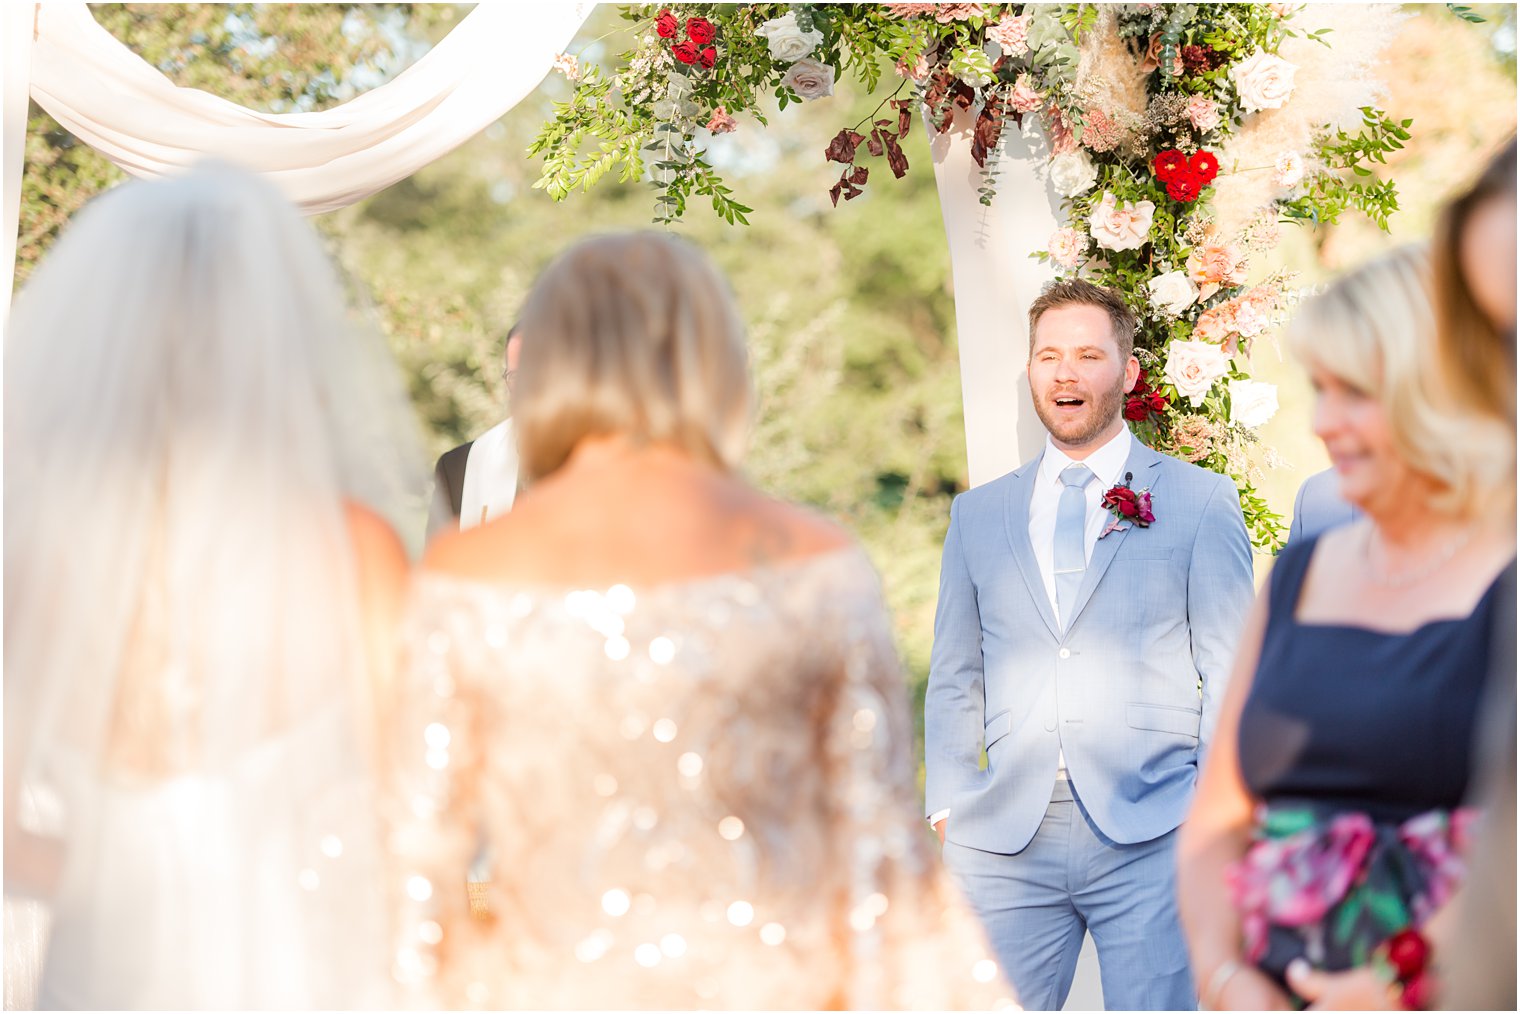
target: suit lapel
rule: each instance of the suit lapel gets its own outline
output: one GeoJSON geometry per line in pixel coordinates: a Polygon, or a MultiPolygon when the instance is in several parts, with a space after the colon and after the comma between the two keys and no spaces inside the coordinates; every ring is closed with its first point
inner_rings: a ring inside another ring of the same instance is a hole
{"type": "Polygon", "coordinates": [[[1013,474],[1014,481],[1008,484],[1005,514],[1008,541],[1019,570],[1027,586],[1030,597],[1047,627],[1058,640],[1061,636],[1028,534],[1030,504],[1041,461],[1044,453],[1039,457],[1027,463],[1013,474]]]}
{"type": "MultiPolygon", "coordinates": [[[[1138,526],[1130,521],[1125,529],[1112,532],[1097,541],[1070,617],[1066,625],[1068,631],[1084,609],[1125,540],[1138,526]]],[[[1161,474],[1159,466],[1164,457],[1135,439],[1124,470],[1132,476],[1131,486],[1137,490],[1149,488],[1153,492],[1161,474]]]]}

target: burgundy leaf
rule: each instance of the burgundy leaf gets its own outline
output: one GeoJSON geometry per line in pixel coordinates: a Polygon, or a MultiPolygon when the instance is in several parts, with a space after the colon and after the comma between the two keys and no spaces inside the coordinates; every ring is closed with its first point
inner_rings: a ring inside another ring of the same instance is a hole
{"type": "Polygon", "coordinates": [[[899,112],[897,129],[899,136],[905,136],[909,128],[911,121],[910,108],[911,104],[911,100],[894,100],[891,104],[897,107],[899,112]]]}
{"type": "Polygon", "coordinates": [[[888,162],[896,178],[902,178],[909,168],[908,162],[895,136],[886,135],[886,150],[888,162]]]}
{"type": "Polygon", "coordinates": [[[867,141],[868,152],[873,156],[880,157],[883,153],[884,148],[883,143],[883,136],[879,127],[872,131],[871,138],[867,141]]]}
{"type": "Polygon", "coordinates": [[[853,161],[857,147],[866,138],[852,130],[847,128],[842,130],[830,141],[825,154],[827,160],[847,164],[853,161]]]}
{"type": "Polygon", "coordinates": [[[832,204],[835,208],[837,206],[841,191],[846,181],[842,178],[834,186],[830,188],[829,192],[832,204]]]}
{"type": "Polygon", "coordinates": [[[854,171],[849,178],[851,183],[858,186],[864,184],[868,181],[869,172],[867,167],[863,166],[855,167],[854,171]]]}

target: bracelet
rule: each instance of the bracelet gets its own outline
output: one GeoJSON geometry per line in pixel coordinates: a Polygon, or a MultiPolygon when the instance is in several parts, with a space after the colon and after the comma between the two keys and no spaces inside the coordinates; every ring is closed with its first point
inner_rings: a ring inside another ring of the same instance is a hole
{"type": "Polygon", "coordinates": [[[1241,962],[1232,958],[1221,963],[1211,975],[1207,985],[1200,998],[1203,1007],[1210,1010],[1217,1010],[1219,997],[1223,989],[1232,978],[1244,968],[1241,962]]]}

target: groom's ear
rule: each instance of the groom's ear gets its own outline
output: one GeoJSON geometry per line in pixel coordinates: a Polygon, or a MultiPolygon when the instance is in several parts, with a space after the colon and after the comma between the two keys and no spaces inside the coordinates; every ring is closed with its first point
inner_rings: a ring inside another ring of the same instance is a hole
{"type": "Polygon", "coordinates": [[[1125,393],[1129,393],[1133,391],[1138,381],[1141,371],[1137,357],[1131,355],[1128,359],[1125,368],[1125,382],[1124,389],[1125,393]]]}

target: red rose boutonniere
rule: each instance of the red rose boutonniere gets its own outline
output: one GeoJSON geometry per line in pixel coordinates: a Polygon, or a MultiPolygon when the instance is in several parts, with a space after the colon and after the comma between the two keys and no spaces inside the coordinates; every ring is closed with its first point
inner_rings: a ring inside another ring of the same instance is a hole
{"type": "Polygon", "coordinates": [[[1117,530],[1121,531],[1127,529],[1130,522],[1143,528],[1147,527],[1155,521],[1149,487],[1135,492],[1131,487],[1134,474],[1126,472],[1123,482],[1112,487],[1103,494],[1101,505],[1115,515],[1100,534],[1100,539],[1117,530]]]}

